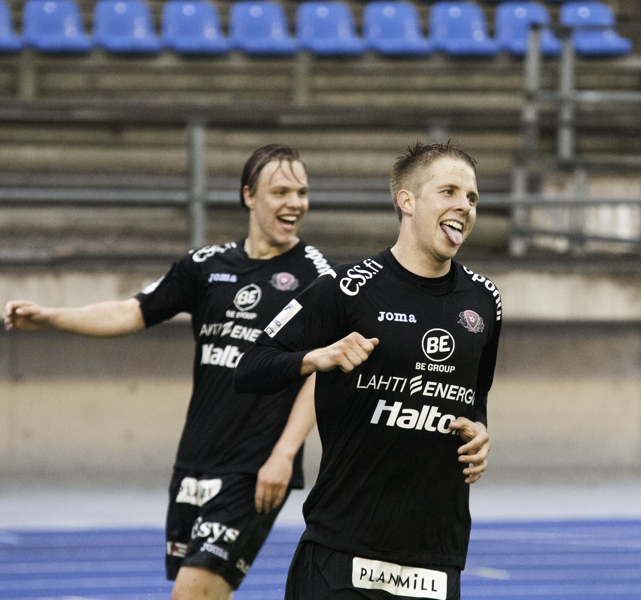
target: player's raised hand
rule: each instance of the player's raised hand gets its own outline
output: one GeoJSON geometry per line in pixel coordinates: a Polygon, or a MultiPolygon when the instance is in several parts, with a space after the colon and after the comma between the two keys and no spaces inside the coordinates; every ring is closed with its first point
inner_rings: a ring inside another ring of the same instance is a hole
{"type": "Polygon", "coordinates": [[[6,304],[3,312],[4,326],[7,331],[14,329],[20,329],[30,331],[35,331],[47,328],[49,327],[49,317],[48,310],[31,301],[11,301],[6,304]]]}
{"type": "Polygon", "coordinates": [[[458,460],[462,463],[467,463],[468,467],[462,471],[467,476],[465,483],[474,483],[480,478],[487,465],[487,461],[490,448],[489,440],[489,436],[485,427],[482,423],[477,422],[473,422],[466,418],[460,417],[450,423],[449,428],[457,431],[462,440],[467,443],[458,448],[459,457],[458,460]]]}
{"type": "Polygon", "coordinates": [[[320,371],[325,372],[333,370],[337,367],[347,374],[366,360],[379,342],[378,338],[367,338],[356,332],[352,332],[351,334],[328,346],[308,352],[303,359],[301,375],[307,375],[313,372],[320,371]]]}

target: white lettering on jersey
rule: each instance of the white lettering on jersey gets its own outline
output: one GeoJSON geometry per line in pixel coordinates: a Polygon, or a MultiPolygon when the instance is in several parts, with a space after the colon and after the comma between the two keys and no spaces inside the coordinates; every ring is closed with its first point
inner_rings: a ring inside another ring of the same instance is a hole
{"type": "Polygon", "coordinates": [[[381,389],[390,390],[390,386],[392,384],[391,391],[395,391],[402,392],[407,382],[407,378],[395,377],[384,378],[384,376],[380,376],[377,378],[374,374],[370,379],[370,380],[362,385],[362,375],[359,374],[358,382],[356,387],[360,389],[366,389],[370,388],[375,389],[381,389]]]}
{"type": "MultiPolygon", "coordinates": [[[[475,401],[475,390],[456,385],[432,381],[426,381],[424,385],[422,374],[409,379],[409,388],[410,396],[420,392],[425,396],[439,398],[473,405],[475,401]]],[[[369,380],[363,379],[363,375],[359,374],[356,386],[357,389],[371,389],[389,391],[401,393],[405,390],[408,379],[401,377],[389,377],[372,375],[369,380]]],[[[454,366],[436,365],[434,369],[427,369],[438,371],[441,366],[445,372],[450,372],[454,370],[454,366]]]]}
{"type": "Polygon", "coordinates": [[[200,507],[217,495],[220,491],[222,487],[222,479],[200,480],[190,477],[185,477],[181,482],[179,491],[176,497],[176,503],[185,503],[200,507]]]}
{"type": "Polygon", "coordinates": [[[237,275],[233,274],[225,273],[210,273],[208,280],[209,283],[214,282],[226,282],[233,283],[237,282],[237,275]]]}
{"type": "Polygon", "coordinates": [[[203,262],[209,258],[217,253],[223,253],[232,248],[236,248],[237,244],[234,242],[230,242],[223,246],[217,245],[206,246],[194,252],[192,256],[193,261],[198,263],[203,262]]]}
{"type": "Polygon", "coordinates": [[[463,268],[465,272],[472,276],[472,281],[477,281],[484,284],[485,288],[491,293],[494,298],[496,307],[496,321],[501,321],[502,315],[502,306],[501,297],[499,292],[495,284],[491,281],[483,276],[479,275],[475,273],[471,270],[464,266],[463,268]]]}
{"type": "Polygon", "coordinates": [[[237,346],[232,346],[228,345],[223,348],[217,347],[213,344],[203,344],[202,347],[201,364],[206,365],[220,366],[232,369],[236,368],[242,354],[237,346]]]}
{"type": "Polygon", "coordinates": [[[355,588],[383,590],[392,595],[415,598],[427,598],[437,600],[445,600],[447,596],[447,574],[439,571],[405,566],[387,562],[354,557],[352,568],[352,584],[355,588]]]}
{"type": "Polygon", "coordinates": [[[262,333],[262,329],[252,328],[237,324],[235,325],[233,321],[223,323],[203,324],[199,334],[201,336],[215,336],[220,334],[220,337],[230,336],[235,339],[240,339],[247,340],[251,342],[255,342],[258,336],[262,333]]]}
{"type": "Polygon", "coordinates": [[[264,330],[267,335],[272,338],[302,309],[302,305],[297,300],[293,299],[281,311],[269,324],[264,330]]]}
{"type": "Polygon", "coordinates": [[[349,296],[354,296],[358,294],[362,286],[384,267],[372,259],[366,259],[361,263],[347,270],[346,275],[348,276],[342,278],[339,283],[341,291],[349,296]]]}
{"type": "Polygon", "coordinates": [[[326,271],[330,270],[330,266],[327,260],[321,252],[312,246],[305,246],[305,258],[311,259],[319,275],[323,275],[326,271]]]}
{"type": "Polygon", "coordinates": [[[383,412],[388,412],[386,426],[391,427],[399,427],[405,429],[412,429],[419,430],[424,429],[431,432],[438,432],[444,434],[457,434],[457,430],[452,430],[448,428],[449,423],[457,418],[453,415],[440,413],[437,406],[424,405],[420,411],[410,408],[403,408],[403,403],[399,401],[393,403],[388,406],[385,399],[380,399],[374,412],[371,419],[370,424],[378,425],[383,412]]]}
{"type": "Polygon", "coordinates": [[[379,314],[378,321],[381,322],[385,320],[389,321],[404,322],[416,323],[417,321],[415,315],[411,314],[409,316],[404,313],[394,313],[390,312],[380,311],[379,314]]]}

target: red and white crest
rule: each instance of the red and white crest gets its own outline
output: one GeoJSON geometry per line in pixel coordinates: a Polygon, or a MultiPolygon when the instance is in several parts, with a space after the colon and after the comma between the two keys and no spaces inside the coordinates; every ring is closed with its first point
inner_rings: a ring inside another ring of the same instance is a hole
{"type": "Polygon", "coordinates": [[[462,325],[469,331],[475,333],[481,333],[484,329],[484,324],[483,319],[474,311],[470,310],[466,310],[459,313],[460,320],[457,322],[462,325]]]}
{"type": "Polygon", "coordinates": [[[276,289],[280,291],[292,291],[296,290],[299,286],[299,282],[295,276],[289,273],[284,272],[274,274],[270,282],[272,286],[276,289]]]}

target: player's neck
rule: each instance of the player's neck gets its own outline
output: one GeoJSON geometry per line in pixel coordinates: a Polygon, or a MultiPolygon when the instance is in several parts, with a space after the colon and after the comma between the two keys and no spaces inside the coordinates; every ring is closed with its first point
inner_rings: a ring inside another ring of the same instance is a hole
{"type": "Polygon", "coordinates": [[[450,272],[451,266],[451,260],[449,259],[444,261],[438,260],[434,257],[427,255],[415,248],[409,248],[399,240],[390,250],[396,259],[404,268],[413,273],[422,277],[429,278],[435,278],[445,276],[450,272]]]}
{"type": "Polygon", "coordinates": [[[261,260],[268,260],[285,253],[295,246],[298,243],[299,239],[295,238],[289,243],[285,245],[281,245],[273,243],[258,236],[252,236],[251,234],[245,239],[244,249],[249,258],[261,260]]]}

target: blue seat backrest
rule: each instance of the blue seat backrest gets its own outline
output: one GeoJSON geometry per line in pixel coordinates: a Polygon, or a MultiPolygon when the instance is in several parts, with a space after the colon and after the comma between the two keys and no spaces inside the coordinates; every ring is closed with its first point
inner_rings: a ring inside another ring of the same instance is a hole
{"type": "Polygon", "coordinates": [[[401,1],[376,1],[366,5],[363,15],[363,26],[366,37],[396,38],[413,39],[422,37],[420,16],[416,8],[407,2],[401,1]]]}
{"type": "Polygon", "coordinates": [[[44,35],[57,35],[71,37],[84,33],[84,28],[80,11],[78,6],[74,0],[27,0],[23,9],[23,34],[27,39],[44,35]]]}
{"type": "Polygon", "coordinates": [[[312,2],[300,4],[297,14],[297,33],[300,38],[350,38],[356,35],[356,31],[353,16],[348,6],[341,2],[312,2]]]}
{"type": "Polygon", "coordinates": [[[266,0],[250,1],[243,0],[232,5],[230,13],[230,38],[239,39],[255,37],[262,38],[282,39],[289,36],[287,18],[281,5],[266,0]]]}
{"type": "Polygon", "coordinates": [[[146,3],[140,0],[98,0],[94,9],[94,36],[129,36],[140,38],[154,33],[153,23],[150,10],[146,3]]]}
{"type": "Polygon", "coordinates": [[[482,39],[487,36],[487,25],[483,11],[479,6],[470,2],[439,2],[432,6],[430,14],[430,37],[441,39],[447,38],[454,39],[482,39]]]}
{"type": "Polygon", "coordinates": [[[15,35],[13,28],[12,18],[10,10],[8,5],[4,0],[0,0],[0,36],[4,37],[7,36],[15,35]]]}
{"type": "Polygon", "coordinates": [[[559,20],[562,25],[574,28],[587,27],[613,27],[616,22],[615,16],[609,6],[598,2],[569,2],[561,7],[559,16],[559,20]]]}
{"type": "Polygon", "coordinates": [[[162,26],[164,36],[189,37],[203,36],[209,38],[221,36],[221,28],[219,14],[215,6],[209,2],[198,0],[193,2],[181,0],[168,0],[163,7],[162,26]]]}
{"type": "Polygon", "coordinates": [[[551,22],[550,14],[544,6],[536,2],[507,2],[498,6],[496,10],[496,37],[499,39],[512,39],[527,38],[530,29],[532,24],[547,25],[551,22]]]}

